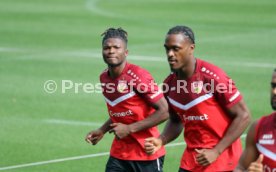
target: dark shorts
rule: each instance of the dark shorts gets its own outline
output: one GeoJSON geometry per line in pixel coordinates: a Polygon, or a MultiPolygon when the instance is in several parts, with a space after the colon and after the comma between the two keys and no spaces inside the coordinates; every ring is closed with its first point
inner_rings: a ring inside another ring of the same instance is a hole
{"type": "Polygon", "coordinates": [[[110,156],[106,165],[106,169],[105,172],[163,172],[163,168],[164,156],[161,157],[155,160],[145,161],[135,161],[121,160],[110,156]]]}
{"type": "Polygon", "coordinates": [[[180,167],[178,172],[192,172],[187,170],[181,168],[180,167]]]}
{"type": "MultiPolygon", "coordinates": [[[[184,170],[186,169],[179,168],[179,171],[177,172],[191,172],[193,171],[184,170]]],[[[227,172],[233,172],[231,171],[224,171],[227,172]]]]}

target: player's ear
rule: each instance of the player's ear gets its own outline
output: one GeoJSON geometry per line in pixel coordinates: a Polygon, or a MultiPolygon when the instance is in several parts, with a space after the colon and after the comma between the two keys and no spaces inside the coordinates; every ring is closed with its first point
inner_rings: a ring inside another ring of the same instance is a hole
{"type": "Polygon", "coordinates": [[[126,49],[125,52],[125,57],[129,56],[128,55],[128,49],[126,49]]]}
{"type": "Polygon", "coordinates": [[[195,45],[196,44],[190,44],[189,50],[190,48],[190,54],[193,54],[194,53],[195,45]]]}
{"type": "Polygon", "coordinates": [[[193,51],[195,48],[195,44],[191,44],[190,47],[193,51]]]}

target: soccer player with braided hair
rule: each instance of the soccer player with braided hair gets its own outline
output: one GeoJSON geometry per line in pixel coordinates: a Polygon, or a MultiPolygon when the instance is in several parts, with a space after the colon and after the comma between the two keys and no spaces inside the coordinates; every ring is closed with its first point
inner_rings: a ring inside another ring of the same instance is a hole
{"type": "Polygon", "coordinates": [[[233,171],[242,152],[242,146],[239,138],[248,125],[250,120],[250,114],[241,94],[236,87],[234,83],[226,74],[223,70],[216,66],[198,58],[194,58],[195,40],[193,31],[188,26],[175,26],[169,30],[166,36],[164,45],[171,70],[171,74],[165,79],[164,84],[168,86],[163,92],[168,102],[169,106],[170,117],[162,134],[157,138],[147,138],[145,144],[145,151],[149,154],[154,154],[162,146],[170,142],[179,136],[184,127],[184,138],[187,145],[182,157],[180,164],[179,172],[185,172],[189,171],[196,172],[202,172],[233,171]]]}
{"type": "Polygon", "coordinates": [[[95,145],[101,140],[105,133],[114,133],[114,139],[111,147],[109,160],[106,165],[106,172],[162,172],[163,161],[165,153],[164,147],[163,147],[153,154],[149,156],[144,150],[144,142],[147,137],[159,137],[157,125],[168,119],[168,106],[162,92],[154,81],[150,73],[144,69],[136,65],[129,63],[126,59],[128,54],[127,43],[127,32],[120,28],[108,28],[102,35],[102,53],[104,62],[107,64],[107,69],[104,70],[100,76],[100,81],[102,85],[102,90],[109,114],[107,121],[99,128],[88,133],[85,139],[88,143],[95,145]]]}

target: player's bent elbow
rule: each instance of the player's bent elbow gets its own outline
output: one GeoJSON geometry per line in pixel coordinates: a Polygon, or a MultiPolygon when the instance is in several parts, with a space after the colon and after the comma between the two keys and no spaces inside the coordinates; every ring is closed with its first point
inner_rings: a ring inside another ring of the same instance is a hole
{"type": "Polygon", "coordinates": [[[159,116],[159,121],[162,122],[166,121],[169,117],[168,106],[168,105],[165,99],[164,99],[160,101],[158,106],[157,110],[160,115],[159,116]]]}
{"type": "Polygon", "coordinates": [[[241,121],[244,123],[245,127],[248,127],[251,121],[251,116],[249,112],[247,111],[245,111],[241,116],[241,121]]]}
{"type": "Polygon", "coordinates": [[[161,116],[162,122],[166,121],[167,119],[168,121],[169,115],[168,111],[164,111],[161,116]]]}
{"type": "Polygon", "coordinates": [[[165,121],[169,118],[169,114],[167,109],[165,108],[161,108],[159,109],[158,110],[158,121],[161,123],[165,121]]]}

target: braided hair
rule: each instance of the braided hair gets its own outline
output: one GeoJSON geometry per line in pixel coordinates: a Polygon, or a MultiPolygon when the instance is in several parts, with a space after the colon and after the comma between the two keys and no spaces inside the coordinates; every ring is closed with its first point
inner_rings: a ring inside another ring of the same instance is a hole
{"type": "Polygon", "coordinates": [[[103,44],[107,39],[112,38],[118,38],[124,41],[127,46],[128,39],[127,38],[128,35],[127,32],[120,27],[121,28],[108,28],[105,32],[100,35],[103,36],[102,43],[103,44]]]}
{"type": "Polygon", "coordinates": [[[186,37],[189,39],[192,44],[195,44],[195,39],[194,34],[191,28],[190,28],[186,26],[176,26],[172,28],[168,31],[167,35],[168,34],[177,34],[181,33],[186,37]]]}

